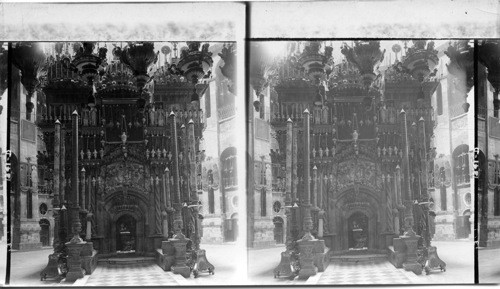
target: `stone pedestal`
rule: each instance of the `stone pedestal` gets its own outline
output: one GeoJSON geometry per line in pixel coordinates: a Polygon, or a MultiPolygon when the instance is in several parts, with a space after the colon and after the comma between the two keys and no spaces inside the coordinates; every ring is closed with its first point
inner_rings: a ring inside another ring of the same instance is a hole
{"type": "Polygon", "coordinates": [[[193,270],[193,274],[195,278],[197,277],[200,272],[204,272],[206,271],[210,274],[214,275],[214,266],[207,260],[206,255],[206,251],[202,249],[193,252],[194,256],[193,257],[195,261],[194,263],[193,270]]]}
{"type": "Polygon", "coordinates": [[[325,241],[323,240],[315,240],[315,245],[313,250],[314,258],[314,264],[317,268],[319,272],[323,272],[329,264],[329,250],[325,245],[325,241]]]}
{"type": "Polygon", "coordinates": [[[171,242],[169,241],[162,241],[162,248],[157,250],[156,261],[159,266],[165,271],[170,271],[172,266],[173,264],[174,266],[175,258],[175,248],[171,242]]]}
{"type": "Polygon", "coordinates": [[[427,260],[424,267],[426,274],[429,274],[431,270],[435,270],[437,269],[442,271],[446,271],[446,263],[442,260],[439,257],[437,253],[437,247],[431,246],[429,247],[428,248],[428,253],[427,260]]]}
{"type": "Polygon", "coordinates": [[[389,257],[389,261],[397,268],[402,268],[403,264],[406,260],[406,245],[404,241],[400,238],[394,238],[393,241],[393,245],[389,247],[390,253],[389,257]]]}
{"type": "Polygon", "coordinates": [[[68,272],[66,276],[66,282],[73,282],[79,279],[84,277],[84,270],[82,267],[82,262],[81,253],[85,242],[79,243],[74,243],[68,242],[66,244],[68,251],[67,266],[68,264],[68,272]]]}
{"type": "Polygon", "coordinates": [[[82,267],[85,271],[85,275],[90,275],[94,271],[97,266],[97,252],[93,247],[93,243],[91,242],[86,242],[82,247],[81,255],[82,259],[82,267]]]}
{"type": "Polygon", "coordinates": [[[301,239],[297,242],[299,247],[299,262],[300,264],[299,279],[306,279],[311,276],[317,275],[317,268],[314,264],[314,249],[316,246],[318,240],[301,239]]]}
{"type": "Polygon", "coordinates": [[[423,269],[421,264],[417,262],[417,254],[418,242],[420,238],[420,236],[416,235],[412,236],[402,236],[401,239],[404,243],[406,247],[406,260],[403,264],[403,268],[407,271],[411,271],[417,275],[421,275],[423,269]]]}
{"type": "Polygon", "coordinates": [[[40,274],[41,280],[43,281],[47,279],[58,279],[62,277],[59,274],[59,262],[60,253],[54,253],[49,255],[49,259],[48,263],[46,267],[40,274]]]}
{"type": "Polygon", "coordinates": [[[183,238],[174,238],[169,240],[173,245],[175,249],[175,260],[174,264],[171,268],[173,273],[175,274],[179,274],[186,278],[190,277],[190,268],[187,266],[186,261],[187,263],[186,254],[186,247],[188,240],[189,239],[183,238]]]}
{"type": "Polygon", "coordinates": [[[281,253],[281,258],[280,263],[274,270],[274,278],[282,277],[289,278],[290,278],[296,274],[292,269],[292,256],[291,251],[288,251],[288,250],[281,253]]]}

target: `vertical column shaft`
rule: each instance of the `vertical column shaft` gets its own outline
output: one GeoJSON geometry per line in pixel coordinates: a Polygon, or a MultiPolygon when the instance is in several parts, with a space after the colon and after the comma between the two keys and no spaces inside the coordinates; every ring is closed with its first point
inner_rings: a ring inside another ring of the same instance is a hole
{"type": "Polygon", "coordinates": [[[83,241],[79,235],[81,231],[81,225],[79,213],[80,210],[79,205],[79,189],[78,182],[79,184],[78,156],[78,147],[79,149],[78,140],[78,114],[75,110],[72,115],[72,171],[71,169],[72,175],[71,179],[72,183],[72,192],[71,196],[72,206],[72,229],[73,237],[70,242],[73,243],[82,243],[83,241]]]}
{"type": "Polygon", "coordinates": [[[200,244],[199,227],[200,227],[198,215],[198,197],[196,185],[197,185],[196,159],[196,145],[195,132],[194,121],[191,119],[188,124],[188,130],[189,158],[190,164],[189,168],[190,178],[190,188],[191,196],[190,200],[193,206],[191,207],[193,217],[192,218],[194,229],[194,233],[191,238],[193,242],[193,246],[194,250],[200,250],[200,244]]]}
{"type": "Polygon", "coordinates": [[[172,124],[173,138],[172,142],[173,148],[173,155],[174,163],[173,161],[174,185],[174,190],[175,190],[174,194],[175,198],[174,199],[175,213],[174,228],[176,235],[183,235],[182,233],[183,223],[181,211],[182,210],[181,199],[180,177],[179,166],[179,149],[178,144],[177,121],[177,117],[173,111],[172,111],[170,115],[172,118],[172,124]]]}
{"type": "Polygon", "coordinates": [[[293,140],[292,142],[293,134],[293,121],[289,118],[287,122],[286,148],[286,168],[285,166],[286,171],[285,196],[285,205],[286,211],[285,209],[286,219],[286,239],[287,249],[291,244],[292,240],[291,231],[291,207],[293,202],[292,199],[292,158],[293,140]]]}
{"type": "Polygon", "coordinates": [[[310,186],[310,178],[311,180],[310,171],[310,150],[311,146],[310,141],[310,113],[308,109],[306,109],[303,114],[304,116],[304,151],[303,155],[304,167],[304,174],[303,178],[304,184],[304,192],[303,199],[302,203],[304,208],[304,221],[303,225],[305,233],[303,237],[304,240],[313,240],[314,238],[311,234],[312,227],[313,225],[311,213],[311,205],[310,201],[311,197],[310,186]]]}
{"type": "Polygon", "coordinates": [[[401,112],[403,129],[403,138],[404,144],[403,148],[404,150],[403,154],[404,160],[403,158],[404,166],[403,165],[404,172],[405,196],[404,200],[405,210],[405,235],[415,235],[415,232],[413,230],[413,224],[414,220],[413,215],[413,196],[411,188],[410,161],[409,163],[409,149],[408,132],[407,117],[406,113],[403,109],[401,112]]]}
{"type": "Polygon", "coordinates": [[[59,233],[60,223],[60,211],[58,210],[60,205],[60,195],[59,197],[60,191],[60,160],[61,156],[60,155],[61,149],[60,145],[61,141],[60,136],[61,138],[61,123],[57,120],[55,124],[54,141],[54,169],[53,192],[53,198],[54,218],[54,234],[53,247],[55,248],[59,245],[60,239],[59,233]]]}

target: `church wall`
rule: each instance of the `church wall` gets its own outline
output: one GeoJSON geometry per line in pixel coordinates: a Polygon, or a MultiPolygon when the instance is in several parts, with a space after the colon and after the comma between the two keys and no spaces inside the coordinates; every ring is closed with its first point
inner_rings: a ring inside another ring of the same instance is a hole
{"type": "MultiPolygon", "coordinates": [[[[20,121],[16,123],[11,122],[10,149],[17,154],[18,160],[20,164],[26,164],[27,169],[28,159],[30,159],[29,164],[33,167],[32,174],[32,188],[21,186],[20,193],[20,220],[19,229],[12,230],[13,234],[19,234],[13,238],[13,249],[26,250],[36,249],[41,247],[40,236],[40,231],[38,209],[39,205],[38,188],[38,177],[36,168],[37,160],[37,137],[36,128],[33,123],[36,119],[36,105],[33,111],[31,121],[26,121],[26,91],[23,85],[16,79],[17,85],[20,89],[13,89],[13,93],[19,93],[17,97],[13,97],[13,99],[21,100],[19,106],[20,110],[20,121]],[[24,128],[22,122],[27,126],[32,126],[34,134],[30,135],[30,140],[21,139],[20,142],[18,131],[20,125],[22,132],[24,128]],[[27,193],[28,189],[32,191],[32,217],[27,219],[27,193]]],[[[33,103],[37,102],[36,92],[32,98],[33,103]]],[[[16,227],[16,222],[12,218],[12,226],[16,227]]],[[[18,70],[13,67],[13,71],[15,74],[18,70]]],[[[25,174],[25,171],[21,171],[21,174],[25,174]]]]}
{"type": "MultiPolygon", "coordinates": [[[[494,212],[494,208],[495,192],[492,184],[489,184],[488,193],[488,224],[487,222],[488,229],[488,242],[487,247],[500,247],[500,216],[495,216],[494,212]]],[[[493,117],[493,88],[491,84],[487,80],[486,84],[487,104],[486,103],[487,111],[488,131],[483,135],[488,137],[488,157],[489,162],[495,161],[495,155],[500,155],[500,138],[493,137],[489,134],[491,123],[488,118],[493,117]]],[[[494,173],[491,170],[487,172],[489,174],[494,173]]],[[[479,141],[483,138],[479,137],[479,141]]]]}
{"type": "MultiPolygon", "coordinates": [[[[273,132],[269,122],[270,110],[270,88],[266,87],[263,91],[265,101],[260,103],[264,112],[264,119],[260,119],[260,112],[254,111],[254,166],[254,180],[255,184],[254,199],[254,240],[253,247],[258,248],[273,246],[276,244],[274,237],[274,226],[273,221],[274,215],[272,206],[274,201],[278,200],[272,191],[272,176],[270,150],[273,149],[273,132]],[[262,194],[261,173],[262,161],[266,166],[266,216],[262,216],[261,195],[262,194]]],[[[280,203],[284,204],[282,198],[280,203]]],[[[250,94],[254,95],[255,93],[250,94]]]]}
{"type": "MultiPolygon", "coordinates": [[[[434,201],[434,209],[436,213],[435,223],[436,227],[434,240],[454,240],[457,236],[457,217],[462,216],[467,209],[473,216],[473,210],[474,198],[470,191],[474,184],[457,186],[456,190],[457,198],[455,207],[454,171],[453,167],[454,163],[452,154],[455,149],[462,144],[469,145],[469,150],[471,150],[474,136],[470,133],[471,122],[473,117],[474,107],[473,99],[474,95],[472,88],[467,99],[467,103],[472,103],[467,115],[459,104],[463,103],[463,97],[457,90],[453,84],[454,80],[447,70],[446,65],[450,61],[447,56],[441,54],[438,73],[440,85],[434,93],[431,100],[435,115],[436,121],[436,126],[434,130],[434,146],[436,149],[436,157],[434,163],[441,167],[443,163],[447,163],[451,166],[447,177],[450,181],[446,183],[446,210],[442,210],[441,197],[441,189],[437,184],[435,188],[430,188],[430,194],[434,201]],[[440,91],[442,98],[442,114],[438,115],[438,95],[440,91]],[[466,194],[470,194],[471,198],[471,202],[467,205],[464,200],[466,194]]],[[[473,227],[474,221],[472,216],[470,219],[470,231],[469,238],[472,238],[473,227]]],[[[472,160],[470,157],[469,163],[470,165],[472,160]]],[[[435,180],[436,184],[440,182],[435,180]]]]}

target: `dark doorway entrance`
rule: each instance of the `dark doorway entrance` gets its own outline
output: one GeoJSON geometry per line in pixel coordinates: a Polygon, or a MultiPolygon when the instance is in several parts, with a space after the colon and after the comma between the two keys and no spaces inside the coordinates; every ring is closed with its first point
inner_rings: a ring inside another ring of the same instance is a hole
{"type": "Polygon", "coordinates": [[[349,246],[349,250],[359,250],[368,249],[368,217],[363,213],[359,212],[355,212],[349,217],[348,221],[349,239],[348,238],[349,246]]]}
{"type": "Polygon", "coordinates": [[[116,225],[117,238],[116,239],[116,247],[117,253],[132,253],[136,251],[136,222],[135,218],[127,214],[122,216],[117,220],[116,225]]]}
{"type": "Polygon", "coordinates": [[[283,226],[283,219],[279,217],[275,217],[273,220],[274,228],[273,232],[274,234],[274,239],[277,245],[278,244],[283,244],[284,242],[284,236],[283,231],[284,233],[283,226]]]}
{"type": "Polygon", "coordinates": [[[231,216],[231,219],[227,219],[225,220],[226,224],[225,237],[225,242],[233,242],[237,240],[238,232],[238,214],[236,213],[231,216]]]}
{"type": "Polygon", "coordinates": [[[46,219],[41,219],[39,222],[40,228],[41,226],[40,237],[40,241],[42,244],[42,246],[50,246],[50,222],[46,219]]]}

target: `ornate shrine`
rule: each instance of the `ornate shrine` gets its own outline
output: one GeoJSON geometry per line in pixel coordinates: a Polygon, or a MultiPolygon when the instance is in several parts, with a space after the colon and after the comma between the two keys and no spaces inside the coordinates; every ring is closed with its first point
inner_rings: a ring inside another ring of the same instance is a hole
{"type": "MultiPolygon", "coordinates": [[[[80,43],[56,43],[44,48],[49,54],[43,64],[44,81],[36,79],[43,88],[38,94],[37,123],[42,133],[46,150],[39,153],[38,164],[44,171],[44,178],[50,185],[54,201],[56,223],[54,245],[56,259],[68,249],[67,278],[74,279],[82,277],[82,269],[89,275],[96,266],[96,254],[107,255],[122,253],[155,256],[161,267],[186,276],[205,271],[213,272],[214,268],[206,259],[204,250],[199,247],[201,232],[200,200],[202,167],[204,153],[200,144],[206,124],[205,117],[199,101],[207,88],[213,62],[208,44],[189,42],[179,50],[180,43],[167,43],[160,48],[149,42],[121,44],[84,42],[80,43]],[[82,268],[75,264],[77,259],[82,259],[82,268]],[[106,48],[113,45],[111,52],[106,48]]],[[[54,277],[52,260],[42,274],[42,278],[54,277]]],[[[22,59],[28,57],[21,51],[18,55],[22,59]]],[[[36,57],[42,55],[37,49],[36,57]]],[[[18,47],[33,46],[22,44],[18,47]]]]}
{"type": "MultiPolygon", "coordinates": [[[[395,246],[394,256],[398,255],[398,239],[416,247],[405,252],[404,260],[393,262],[397,267],[403,266],[419,275],[423,268],[416,265],[417,249],[430,246],[428,209],[429,197],[427,190],[430,171],[432,176],[434,154],[430,144],[434,126],[431,96],[438,84],[430,75],[438,61],[432,42],[414,41],[413,47],[406,47],[406,55],[380,73],[379,66],[384,57],[379,41],[355,41],[352,46],[342,44],[341,51],[345,58],[338,64],[333,64],[332,48],[319,42],[306,43],[302,50],[293,47],[288,57],[279,61],[271,81],[277,94],[271,101],[271,125],[274,130],[278,149],[271,151],[272,162],[285,170],[289,181],[286,190],[288,229],[287,252],[282,253],[282,264],[275,271],[275,275],[290,275],[284,256],[292,259],[299,251],[300,277],[307,260],[300,260],[306,251],[296,245],[306,238],[309,209],[313,225],[310,230],[313,236],[323,241],[333,254],[348,254],[360,250],[373,253],[387,253],[388,248],[395,246]]],[[[314,266],[321,272],[323,265],[319,259],[323,251],[316,245],[308,254],[314,255],[314,266]]],[[[314,271],[308,269],[307,275],[315,275],[314,271]]]]}

